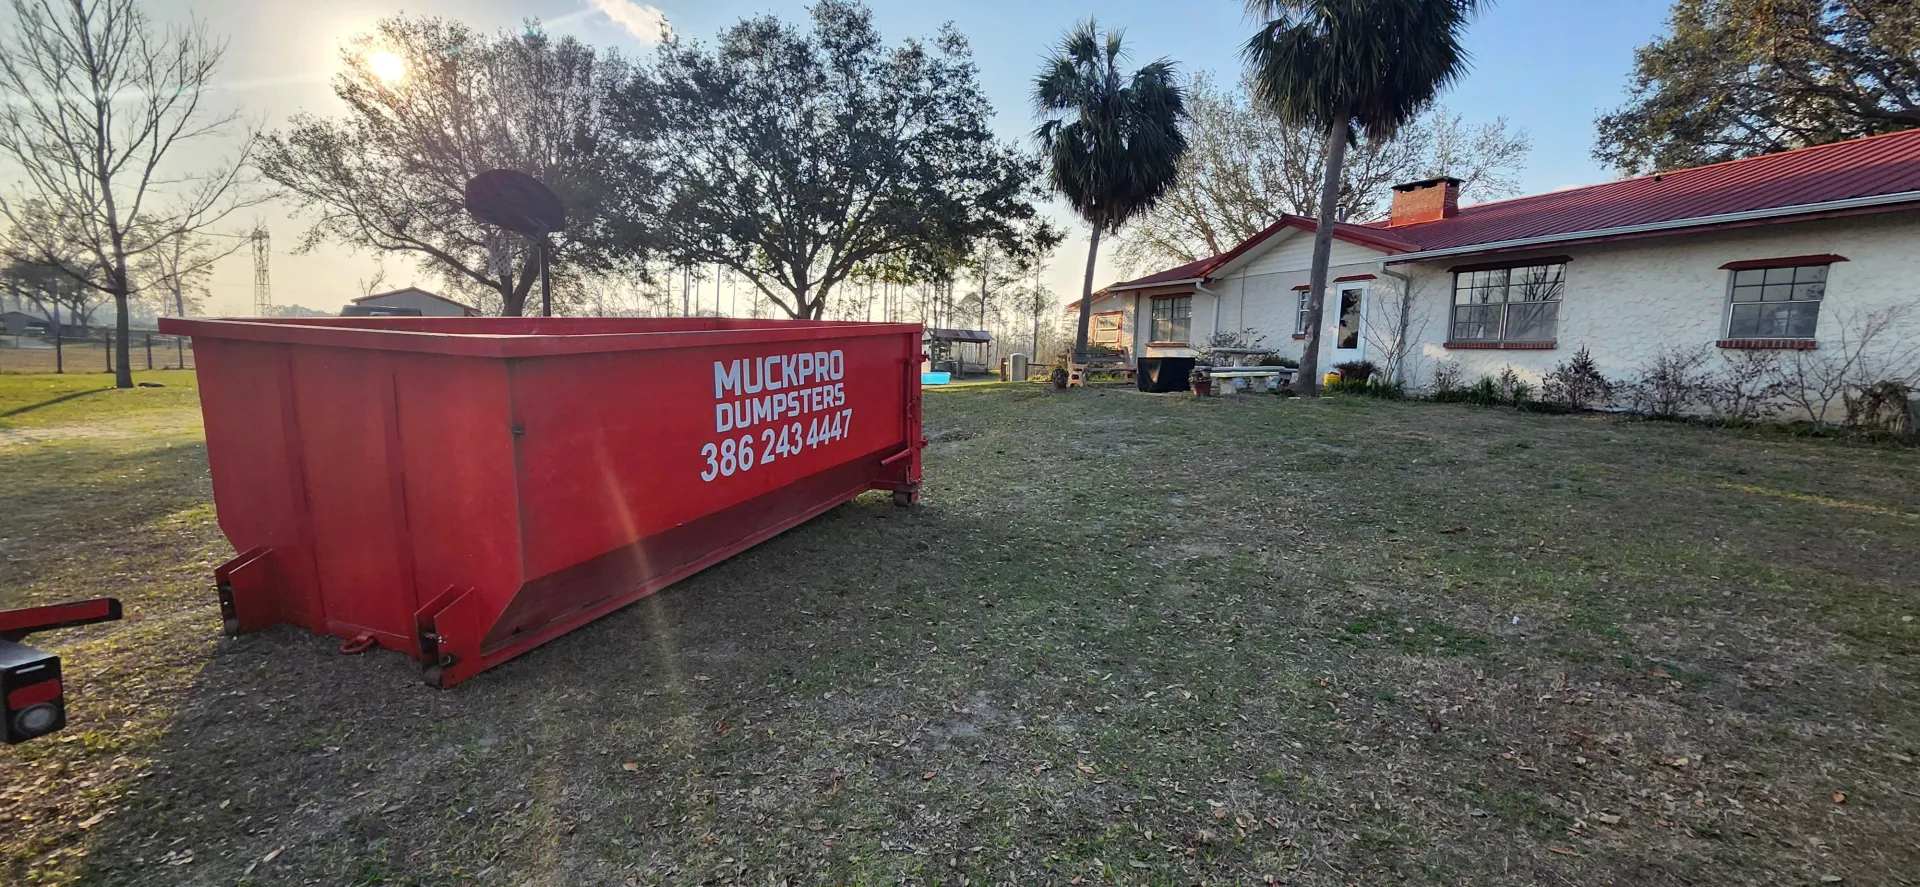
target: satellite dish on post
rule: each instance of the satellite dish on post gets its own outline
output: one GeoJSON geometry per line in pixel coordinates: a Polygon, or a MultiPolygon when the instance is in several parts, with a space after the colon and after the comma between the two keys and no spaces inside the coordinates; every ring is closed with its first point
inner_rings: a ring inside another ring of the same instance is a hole
{"type": "Polygon", "coordinates": [[[551,316],[549,265],[551,245],[547,237],[566,228],[566,207],[553,191],[534,177],[516,170],[496,169],[482,172],[469,180],[464,189],[464,202],[467,210],[476,220],[527,236],[539,250],[542,296],[542,316],[551,316]]]}

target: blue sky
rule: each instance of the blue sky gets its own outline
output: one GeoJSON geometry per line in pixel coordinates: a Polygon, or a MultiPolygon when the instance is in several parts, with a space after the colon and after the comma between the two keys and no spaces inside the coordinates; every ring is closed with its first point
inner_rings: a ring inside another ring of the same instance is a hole
{"type": "MultiPolygon", "coordinates": [[[[1441,101],[1473,122],[1503,116],[1533,136],[1534,151],[1520,180],[1524,194],[1604,181],[1615,177],[1591,158],[1595,118],[1623,98],[1634,50],[1663,31],[1669,0],[1609,0],[1581,3],[1558,0],[1505,0],[1492,5],[1468,32],[1474,70],[1441,101]]],[[[404,5],[369,1],[153,0],[157,17],[181,21],[191,14],[232,39],[225,76],[236,88],[230,93],[271,128],[294,112],[339,113],[326,84],[342,41],[397,11],[455,17],[482,28],[507,27],[535,17],[590,41],[642,56],[648,47],[604,10],[639,18],[647,14],[632,0],[415,0],[404,5]]],[[[888,40],[928,34],[949,20],[971,40],[1004,137],[1024,139],[1031,126],[1027,84],[1052,42],[1073,23],[1095,13],[1104,26],[1124,28],[1137,63],[1164,56],[1189,69],[1210,69],[1229,81],[1239,72],[1239,47],[1253,28],[1238,0],[1199,0],[1182,4],[1151,2],[1058,3],[1036,0],[869,0],[888,40]]],[[[302,227],[281,211],[267,216],[276,238],[274,285],[280,301],[332,308],[347,298],[357,281],[372,274],[373,258],[330,248],[303,256],[289,253],[302,227]]],[[[705,39],[744,16],[768,12],[799,20],[807,4],[798,0],[651,0],[681,36],[705,39]]],[[[236,260],[216,273],[213,309],[234,313],[245,308],[251,271],[236,260]]],[[[1077,294],[1085,247],[1084,234],[1064,246],[1047,278],[1058,292],[1077,294]]],[[[389,284],[432,283],[403,259],[386,263],[389,284]]],[[[1102,262],[1101,284],[1112,279],[1102,262]]]]}

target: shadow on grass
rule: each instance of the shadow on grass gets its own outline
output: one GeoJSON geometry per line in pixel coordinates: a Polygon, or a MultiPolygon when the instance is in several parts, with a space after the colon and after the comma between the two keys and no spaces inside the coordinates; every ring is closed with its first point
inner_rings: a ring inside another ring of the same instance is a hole
{"type": "Polygon", "coordinates": [[[9,418],[43,408],[113,390],[112,388],[101,388],[69,393],[38,402],[0,412],[0,419],[9,418]]]}
{"type": "MultiPolygon", "coordinates": [[[[717,785],[791,764],[752,722],[768,709],[863,688],[871,675],[911,672],[918,658],[914,634],[955,606],[934,590],[959,584],[941,568],[902,580],[903,559],[946,536],[986,533],[982,527],[959,528],[939,509],[901,509],[868,495],[447,691],[428,688],[416,663],[394,650],[342,657],[337,640],[282,626],[226,642],[198,675],[152,752],[152,773],[114,816],[88,830],[80,884],[130,884],[212,879],[224,883],[470,883],[480,871],[552,874],[556,883],[612,883],[630,836],[625,824],[656,824],[639,840],[653,855],[696,846],[682,823],[717,785]],[[570,849],[555,859],[542,849],[563,833],[570,849]],[[914,586],[907,612],[893,613],[905,581],[914,586]],[[192,865],[156,865],[176,861],[191,848],[192,865]]],[[[788,721],[818,736],[845,727],[809,707],[788,721]]],[[[776,800],[810,810],[819,799],[810,787],[776,800]]],[[[740,822],[723,822],[721,844],[755,834],[740,822]]],[[[902,777],[918,781],[921,765],[904,763],[902,777]]],[[[217,619],[185,629],[217,633],[217,619]]],[[[886,796],[856,795],[865,804],[886,804],[886,796]]]]}

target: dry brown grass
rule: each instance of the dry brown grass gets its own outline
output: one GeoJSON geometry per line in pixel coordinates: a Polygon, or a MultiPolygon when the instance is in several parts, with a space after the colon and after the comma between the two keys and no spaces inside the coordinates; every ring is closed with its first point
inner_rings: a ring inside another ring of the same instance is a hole
{"type": "Polygon", "coordinates": [[[1920,867],[1920,576],[1920,452],[1672,425],[1357,400],[1191,399],[1019,386],[930,394],[927,502],[911,511],[864,499],[449,692],[428,691],[400,655],[337,656],[335,642],[279,629],[220,645],[205,574],[223,555],[191,426],[141,439],[73,440],[0,451],[0,605],[116,589],[128,602],[128,622],[52,637],[75,671],[75,727],[57,740],[0,751],[0,831],[11,881],[121,884],[1256,883],[1637,884],[1911,883],[1920,867]]]}

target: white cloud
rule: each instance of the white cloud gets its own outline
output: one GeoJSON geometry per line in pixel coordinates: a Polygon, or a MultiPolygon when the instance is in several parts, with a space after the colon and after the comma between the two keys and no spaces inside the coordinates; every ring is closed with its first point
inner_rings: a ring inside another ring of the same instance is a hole
{"type": "Polygon", "coordinates": [[[671,26],[663,12],[658,8],[629,0],[586,0],[590,5],[626,30],[643,43],[652,44],[660,42],[663,35],[672,36],[671,26]]]}

